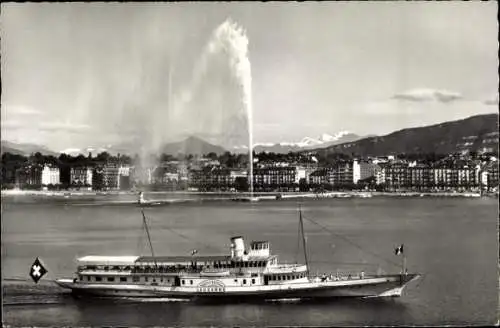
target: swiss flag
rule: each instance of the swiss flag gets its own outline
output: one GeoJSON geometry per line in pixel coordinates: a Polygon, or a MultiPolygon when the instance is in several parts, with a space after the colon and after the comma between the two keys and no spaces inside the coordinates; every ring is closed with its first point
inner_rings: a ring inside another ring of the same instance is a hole
{"type": "Polygon", "coordinates": [[[39,283],[37,282],[48,272],[41,262],[38,257],[37,257],[31,267],[30,270],[29,274],[35,283],[39,283]]]}
{"type": "Polygon", "coordinates": [[[401,244],[400,246],[395,249],[395,255],[399,255],[403,253],[403,246],[405,245],[401,244]]]}

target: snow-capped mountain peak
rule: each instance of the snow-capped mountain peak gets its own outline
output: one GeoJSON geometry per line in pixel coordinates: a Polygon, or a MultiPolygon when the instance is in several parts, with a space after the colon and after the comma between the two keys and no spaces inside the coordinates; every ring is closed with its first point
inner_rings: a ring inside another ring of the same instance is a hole
{"type": "Polygon", "coordinates": [[[305,147],[318,145],[323,143],[323,141],[313,138],[309,137],[305,137],[299,142],[295,144],[300,147],[305,147]]]}
{"type": "Polygon", "coordinates": [[[319,137],[319,140],[323,142],[330,142],[337,141],[343,137],[352,133],[348,131],[340,131],[332,136],[332,135],[331,135],[324,133],[319,137]]]}
{"type": "Polygon", "coordinates": [[[297,142],[290,142],[286,141],[273,144],[265,143],[258,143],[254,144],[254,148],[258,151],[268,151],[279,152],[298,151],[302,149],[307,149],[322,148],[330,146],[336,144],[346,142],[351,142],[360,139],[361,137],[348,131],[341,131],[332,135],[325,133],[322,134],[316,138],[311,137],[307,136],[303,138],[297,142]]]}

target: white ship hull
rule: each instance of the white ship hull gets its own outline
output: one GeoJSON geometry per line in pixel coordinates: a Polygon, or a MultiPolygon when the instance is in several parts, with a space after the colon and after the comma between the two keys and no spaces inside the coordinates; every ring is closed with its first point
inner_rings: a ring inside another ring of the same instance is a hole
{"type": "Polygon", "coordinates": [[[105,297],[150,298],[207,299],[237,298],[241,300],[248,299],[273,299],[296,298],[302,299],[315,298],[360,297],[387,297],[400,296],[405,286],[411,281],[419,277],[416,273],[406,275],[388,275],[354,280],[298,283],[278,285],[254,286],[242,286],[238,287],[230,286],[200,289],[199,287],[169,286],[158,286],[139,284],[103,284],[75,282],[69,279],[62,279],[55,281],[62,287],[71,289],[75,295],[105,297]]]}

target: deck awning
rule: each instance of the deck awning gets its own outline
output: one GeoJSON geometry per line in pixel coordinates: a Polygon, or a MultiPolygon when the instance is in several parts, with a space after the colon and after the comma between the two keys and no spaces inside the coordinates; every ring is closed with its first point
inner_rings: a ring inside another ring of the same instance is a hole
{"type": "Polygon", "coordinates": [[[189,265],[193,262],[201,263],[221,261],[230,261],[230,257],[225,255],[214,255],[212,256],[159,256],[155,257],[149,256],[144,256],[140,257],[136,260],[136,264],[143,264],[152,265],[155,261],[159,265],[189,265]]]}
{"type": "Polygon", "coordinates": [[[85,256],[77,259],[79,265],[86,265],[107,266],[129,266],[134,265],[135,261],[140,257],[138,256],[96,256],[90,255],[92,256],[85,256]]]}

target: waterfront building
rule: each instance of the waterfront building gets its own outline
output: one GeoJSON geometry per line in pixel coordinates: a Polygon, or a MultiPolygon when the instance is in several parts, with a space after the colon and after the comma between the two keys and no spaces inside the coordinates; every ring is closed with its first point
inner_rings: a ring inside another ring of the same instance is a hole
{"type": "Polygon", "coordinates": [[[42,181],[42,166],[38,164],[26,164],[16,169],[14,176],[15,184],[20,188],[37,188],[41,187],[42,181]]]}
{"type": "Polygon", "coordinates": [[[411,189],[418,190],[427,190],[432,187],[433,181],[431,167],[427,165],[423,164],[415,164],[408,168],[410,177],[410,183],[411,189]]]}
{"type": "Polygon", "coordinates": [[[190,170],[188,177],[188,184],[190,188],[196,188],[201,191],[216,190],[228,190],[232,187],[231,174],[231,170],[226,168],[220,168],[215,166],[213,167],[205,167],[200,169],[190,170]]]}
{"type": "Polygon", "coordinates": [[[70,172],[70,184],[73,186],[91,186],[92,184],[92,170],[90,167],[84,166],[82,167],[71,167],[70,172]]]}
{"type": "Polygon", "coordinates": [[[111,163],[107,163],[103,168],[103,178],[104,186],[103,184],[104,189],[109,190],[114,190],[119,188],[119,168],[117,164],[111,163]]]}
{"type": "Polygon", "coordinates": [[[239,187],[240,188],[244,188],[238,183],[238,180],[245,181],[247,181],[249,187],[250,183],[249,178],[250,178],[248,172],[244,170],[238,169],[233,169],[231,170],[230,171],[230,176],[231,190],[240,191],[239,187]]]}
{"type": "Polygon", "coordinates": [[[411,175],[410,175],[408,163],[401,161],[396,161],[389,163],[384,167],[385,173],[385,183],[389,189],[397,189],[406,188],[411,186],[411,175]]]}
{"type": "Polygon", "coordinates": [[[309,182],[310,186],[317,188],[321,188],[325,186],[325,185],[329,185],[330,183],[328,176],[328,170],[333,170],[330,168],[331,169],[324,168],[320,168],[312,172],[309,176],[309,182]]]}
{"type": "Polygon", "coordinates": [[[432,171],[433,179],[433,184],[436,188],[441,189],[466,190],[478,188],[481,180],[480,165],[472,161],[468,161],[461,159],[453,159],[450,157],[439,162],[433,165],[432,171]]]}
{"type": "Polygon", "coordinates": [[[354,160],[353,163],[353,183],[357,184],[359,180],[364,180],[369,178],[374,177],[377,171],[378,165],[364,160],[354,160]]]}
{"type": "Polygon", "coordinates": [[[327,174],[329,181],[329,183],[333,185],[346,186],[352,185],[354,181],[354,177],[353,164],[352,162],[339,162],[333,166],[330,170],[327,170],[327,174]]]}
{"type": "Polygon", "coordinates": [[[92,190],[101,190],[105,189],[104,174],[103,166],[99,165],[92,170],[92,190]]]}
{"type": "Polygon", "coordinates": [[[498,191],[499,183],[499,168],[498,161],[494,161],[489,163],[483,168],[481,178],[482,185],[488,190],[490,191],[494,190],[498,191]]]}
{"type": "Polygon", "coordinates": [[[122,190],[129,190],[131,186],[131,178],[130,180],[131,167],[127,165],[121,165],[118,169],[118,178],[117,189],[122,190]]]}
{"type": "Polygon", "coordinates": [[[152,178],[152,182],[156,187],[163,188],[163,187],[172,188],[178,183],[179,179],[178,167],[179,163],[176,161],[171,161],[167,162],[163,162],[153,170],[152,178]]]}
{"type": "Polygon", "coordinates": [[[386,170],[386,166],[387,166],[386,162],[380,162],[377,164],[375,175],[375,180],[377,185],[382,185],[386,184],[386,175],[385,177],[386,170]]]}
{"type": "Polygon", "coordinates": [[[298,186],[300,179],[306,178],[306,170],[297,166],[277,166],[273,167],[269,166],[270,167],[263,167],[254,169],[254,182],[255,190],[269,191],[273,191],[277,189],[289,191],[294,191],[298,186]]]}
{"type": "Polygon", "coordinates": [[[48,166],[50,165],[45,165],[42,171],[41,178],[41,184],[44,186],[52,185],[56,185],[60,184],[60,170],[58,167],[48,166]]]}

